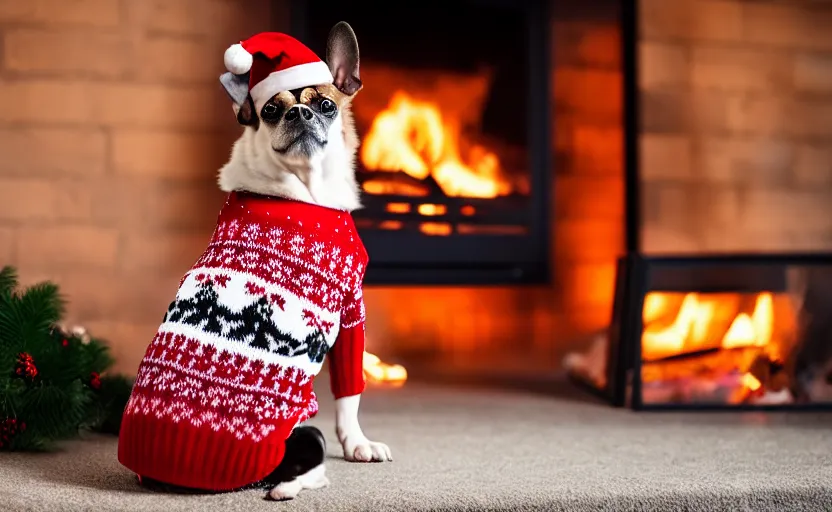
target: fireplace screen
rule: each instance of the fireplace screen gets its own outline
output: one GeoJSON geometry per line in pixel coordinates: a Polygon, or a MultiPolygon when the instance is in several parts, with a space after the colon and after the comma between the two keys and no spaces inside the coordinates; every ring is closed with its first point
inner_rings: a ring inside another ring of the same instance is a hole
{"type": "Polygon", "coordinates": [[[832,307],[832,256],[743,256],[696,258],[654,258],[633,256],[620,261],[616,303],[612,328],[609,333],[606,371],[600,372],[591,364],[585,365],[583,376],[602,388],[618,406],[629,401],[636,408],[792,407],[813,408],[832,407],[832,319],[828,313],[832,307]]]}
{"type": "Polygon", "coordinates": [[[357,176],[363,192],[363,208],[353,214],[371,258],[366,282],[399,284],[543,282],[548,276],[548,146],[547,26],[541,8],[511,1],[446,1],[441,8],[423,3],[310,1],[296,2],[297,34],[322,56],[328,31],[337,21],[348,21],[357,34],[361,54],[360,73],[364,87],[355,100],[352,109],[361,144],[357,157],[357,176]]]}

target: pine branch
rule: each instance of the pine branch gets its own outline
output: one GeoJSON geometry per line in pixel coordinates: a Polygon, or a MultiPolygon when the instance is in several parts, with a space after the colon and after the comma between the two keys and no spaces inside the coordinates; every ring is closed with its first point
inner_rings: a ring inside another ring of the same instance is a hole
{"type": "Polygon", "coordinates": [[[100,377],[114,362],[107,344],[103,340],[83,338],[62,332],[57,328],[65,309],[65,302],[56,284],[49,282],[40,283],[18,291],[17,272],[11,267],[4,267],[0,272],[0,419],[13,418],[26,425],[26,429],[15,433],[9,441],[0,442],[0,448],[16,450],[47,450],[58,440],[76,436],[80,428],[95,428],[102,432],[117,433],[123,411],[132,389],[132,383],[122,376],[100,377]],[[16,373],[20,353],[28,354],[24,373],[16,373]]]}
{"type": "Polygon", "coordinates": [[[18,286],[18,276],[16,270],[10,266],[4,266],[0,271],[0,294],[7,294],[11,295],[18,286]]]}

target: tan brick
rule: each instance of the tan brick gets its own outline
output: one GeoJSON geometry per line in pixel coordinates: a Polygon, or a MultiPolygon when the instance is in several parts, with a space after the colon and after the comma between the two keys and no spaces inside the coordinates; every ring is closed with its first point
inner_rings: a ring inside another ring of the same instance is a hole
{"type": "Polygon", "coordinates": [[[140,78],[148,80],[189,83],[209,83],[216,82],[221,73],[225,71],[222,61],[223,52],[230,45],[226,42],[198,39],[185,39],[180,37],[156,36],[147,39],[139,46],[137,64],[140,78]]]}
{"type": "Polygon", "coordinates": [[[691,108],[692,97],[687,91],[675,89],[671,90],[665,89],[646,89],[641,92],[640,101],[641,126],[643,131],[647,132],[668,133],[676,133],[685,132],[690,129],[695,110],[691,108]]]}
{"type": "Polygon", "coordinates": [[[17,261],[25,261],[27,266],[48,269],[75,267],[105,268],[113,266],[116,262],[118,245],[118,230],[83,226],[74,226],[68,225],[59,227],[25,228],[18,233],[17,254],[17,261]]]}
{"type": "Polygon", "coordinates": [[[692,187],[688,184],[673,182],[651,181],[643,181],[641,191],[643,208],[642,215],[645,223],[653,223],[664,227],[677,229],[683,232],[691,230],[692,226],[691,221],[697,219],[696,215],[702,214],[690,207],[693,200],[691,193],[692,187]]]}
{"type": "Polygon", "coordinates": [[[695,133],[725,133],[737,129],[732,124],[732,113],[740,107],[745,97],[745,93],[730,92],[726,91],[694,89],[687,95],[683,94],[678,97],[679,104],[673,105],[667,104],[667,108],[674,108],[682,110],[688,115],[690,121],[689,128],[695,133]]]}
{"type": "Polygon", "coordinates": [[[41,220],[86,220],[91,217],[92,205],[92,194],[88,185],[83,182],[62,180],[58,181],[43,179],[0,179],[0,219],[5,219],[18,221],[41,220]]]}
{"type": "Polygon", "coordinates": [[[145,27],[148,31],[179,34],[213,36],[220,34],[232,35],[238,39],[243,39],[263,30],[280,30],[271,26],[270,5],[269,0],[232,0],[144,0],[126,2],[128,21],[133,25],[145,27]]]}
{"type": "Polygon", "coordinates": [[[90,85],[79,82],[40,80],[24,81],[0,81],[0,120],[12,123],[19,122],[74,123],[88,121],[92,116],[94,99],[90,92],[90,85]]]}
{"type": "Polygon", "coordinates": [[[800,186],[828,186],[832,185],[832,148],[828,145],[814,145],[804,144],[799,146],[798,145],[795,166],[794,165],[795,182],[800,186]]]}
{"type": "Polygon", "coordinates": [[[4,40],[4,63],[6,68],[14,71],[27,72],[32,71],[56,73],[67,72],[80,72],[95,76],[112,78],[125,76],[134,65],[134,60],[131,56],[131,45],[125,34],[113,33],[97,33],[86,30],[60,30],[18,29],[6,33],[4,40]]]}
{"type": "Polygon", "coordinates": [[[727,117],[726,128],[731,131],[749,134],[767,135],[771,136],[784,135],[799,128],[804,125],[804,120],[791,118],[795,113],[795,103],[789,98],[782,96],[756,95],[754,96],[734,96],[730,98],[725,112],[727,117]]]}
{"type": "Polygon", "coordinates": [[[24,128],[0,128],[0,153],[3,157],[0,161],[0,173],[7,175],[23,175],[28,176],[41,174],[48,175],[99,175],[105,171],[107,143],[104,133],[96,129],[24,128]]]}
{"type": "Polygon", "coordinates": [[[699,236],[700,252],[707,254],[727,254],[739,252],[764,252],[782,249],[776,241],[772,233],[753,233],[748,230],[730,224],[726,226],[706,225],[701,226],[701,232],[699,236]]]}
{"type": "Polygon", "coordinates": [[[0,268],[15,263],[16,241],[16,232],[14,228],[8,227],[0,226],[0,268]]]}
{"type": "Polygon", "coordinates": [[[210,239],[211,230],[202,233],[186,232],[181,233],[161,232],[156,233],[140,232],[128,232],[125,238],[121,259],[121,268],[129,272],[144,270],[160,271],[168,273],[182,274],[190,268],[204,251],[210,239]]]}
{"type": "Polygon", "coordinates": [[[233,137],[223,135],[137,130],[115,130],[113,134],[113,169],[118,173],[180,179],[203,179],[216,176],[218,169],[227,162],[233,137]]]}
{"type": "Polygon", "coordinates": [[[646,181],[659,180],[667,180],[688,181],[693,178],[691,166],[692,148],[692,143],[689,137],[680,135],[645,134],[640,137],[639,147],[640,171],[641,179],[646,181]]]}
{"type": "Polygon", "coordinates": [[[743,2],[743,36],[746,41],[788,48],[802,48],[822,50],[832,49],[832,37],[828,29],[832,24],[832,11],[818,2],[813,5],[809,3],[789,2],[778,3],[770,2],[743,2]]]}
{"type": "Polygon", "coordinates": [[[691,71],[687,47],[677,44],[646,41],[641,41],[639,45],[639,81],[640,87],[645,88],[672,86],[683,86],[689,83],[691,71]]]}
{"type": "Polygon", "coordinates": [[[622,176],[610,177],[563,175],[557,177],[554,189],[556,214],[557,222],[568,219],[585,220],[623,219],[624,205],[624,185],[622,176]]]}
{"type": "Polygon", "coordinates": [[[723,183],[746,184],[750,185],[761,184],[787,186],[791,181],[796,152],[792,143],[783,140],[739,137],[703,137],[697,141],[693,165],[699,180],[717,184],[723,183]]]}
{"type": "Polygon", "coordinates": [[[92,334],[106,341],[111,350],[111,354],[116,361],[110,371],[115,374],[123,374],[127,376],[135,376],[142,358],[158,326],[158,322],[154,323],[132,323],[114,319],[106,320],[86,321],[82,318],[76,319],[92,334]]]}
{"type": "Polygon", "coordinates": [[[55,273],[55,279],[70,302],[73,315],[86,320],[106,320],[115,318],[122,321],[135,322],[159,322],[176,292],[181,275],[147,272],[131,273],[93,271],[81,269],[68,269],[63,272],[55,273]]]}
{"type": "Polygon", "coordinates": [[[743,49],[709,46],[696,46],[691,49],[691,64],[692,84],[697,87],[741,91],[784,91],[792,86],[792,62],[790,56],[784,53],[763,49],[743,49]]]}
{"type": "Polygon", "coordinates": [[[786,119],[785,123],[788,133],[794,136],[832,141],[832,102],[828,99],[820,99],[816,100],[800,100],[784,103],[782,107],[786,112],[786,119]]]}
{"type": "Polygon", "coordinates": [[[794,82],[797,90],[803,92],[825,94],[832,94],[832,56],[825,54],[798,54],[794,59],[794,82]]]}
{"type": "Polygon", "coordinates": [[[743,213],[743,204],[745,187],[741,185],[716,183],[700,183],[688,188],[686,192],[689,200],[688,228],[689,232],[701,233],[705,230],[704,226],[718,226],[724,228],[730,228],[738,224],[737,220],[743,213]]]}
{"type": "Polygon", "coordinates": [[[622,77],[620,72],[616,71],[583,69],[577,68],[559,68],[554,71],[554,99],[557,106],[570,110],[581,116],[583,121],[587,122],[593,120],[620,120],[621,113],[623,108],[622,97],[622,77]]]}
{"type": "Polygon", "coordinates": [[[756,233],[779,233],[797,230],[816,233],[821,231],[832,230],[832,217],[829,213],[832,202],[832,194],[827,190],[750,189],[745,193],[743,206],[743,215],[737,219],[738,225],[756,233]]]}
{"type": "Polygon", "coordinates": [[[704,252],[701,241],[697,235],[689,232],[683,232],[677,229],[663,226],[659,223],[645,223],[642,227],[640,233],[641,251],[647,255],[654,254],[694,254],[704,252]]]}
{"type": "Polygon", "coordinates": [[[0,82],[0,121],[17,122],[78,123],[101,126],[197,128],[204,131],[214,126],[233,126],[234,119],[226,97],[217,86],[194,87],[154,85],[133,83],[114,83],[82,81],[35,80],[24,81],[0,82]],[[46,108],[52,98],[60,98],[60,108],[46,108]]]}
{"type": "Polygon", "coordinates": [[[122,229],[149,230],[197,230],[210,233],[216,222],[217,216],[225,199],[225,194],[218,189],[214,176],[206,176],[205,182],[173,182],[165,180],[151,179],[117,178],[95,182],[93,188],[93,214],[98,224],[116,226],[122,229]]]}
{"type": "Polygon", "coordinates": [[[116,0],[29,0],[23,1],[5,0],[0,3],[0,21],[7,22],[24,22],[75,25],[83,26],[110,27],[118,25],[120,21],[120,2],[116,0]]]}
{"type": "Polygon", "coordinates": [[[182,86],[173,87],[157,85],[127,84],[123,85],[109,84],[102,84],[93,88],[95,100],[92,121],[110,126],[192,128],[206,131],[217,126],[233,127],[236,122],[226,96],[218,85],[188,87],[182,86]]]}
{"type": "Polygon", "coordinates": [[[645,0],[640,3],[640,13],[639,28],[641,36],[647,39],[659,39],[680,38],[692,40],[725,41],[738,41],[742,34],[742,4],[736,1],[664,0],[645,0]]]}

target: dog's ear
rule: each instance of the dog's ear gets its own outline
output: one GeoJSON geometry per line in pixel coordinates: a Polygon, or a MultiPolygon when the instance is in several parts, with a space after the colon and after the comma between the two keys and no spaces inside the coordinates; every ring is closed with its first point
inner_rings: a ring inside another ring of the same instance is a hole
{"type": "Polygon", "coordinates": [[[343,93],[349,96],[353,96],[363,87],[359,74],[359,49],[357,39],[353,30],[347,22],[338,22],[331,30],[327,42],[326,60],[334,79],[334,85],[343,93]]]}
{"type": "Polygon", "coordinates": [[[249,92],[249,75],[236,75],[230,72],[227,72],[220,76],[220,81],[233,104],[234,111],[238,121],[241,125],[248,126],[257,127],[259,120],[254,110],[254,105],[249,92]]]}

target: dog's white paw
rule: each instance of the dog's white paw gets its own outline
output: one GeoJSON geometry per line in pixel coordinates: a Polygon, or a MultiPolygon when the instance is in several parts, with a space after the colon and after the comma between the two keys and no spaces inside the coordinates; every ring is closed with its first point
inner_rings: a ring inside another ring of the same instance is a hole
{"type": "Polygon", "coordinates": [[[352,462],[375,462],[392,461],[392,456],[390,448],[384,443],[370,441],[367,437],[354,435],[345,437],[342,443],[345,460],[352,462]]]}
{"type": "Polygon", "coordinates": [[[301,482],[297,479],[293,480],[288,482],[284,482],[274,487],[269,493],[270,498],[280,501],[295,499],[303,488],[301,482]]]}
{"type": "Polygon", "coordinates": [[[328,486],[330,483],[325,473],[325,465],[322,464],[297,478],[300,482],[303,489],[319,489],[328,486]]]}
{"type": "Polygon", "coordinates": [[[291,500],[297,497],[302,490],[320,489],[331,484],[325,474],[325,465],[321,464],[308,472],[288,482],[284,482],[274,487],[269,493],[269,498],[279,501],[291,500]]]}

